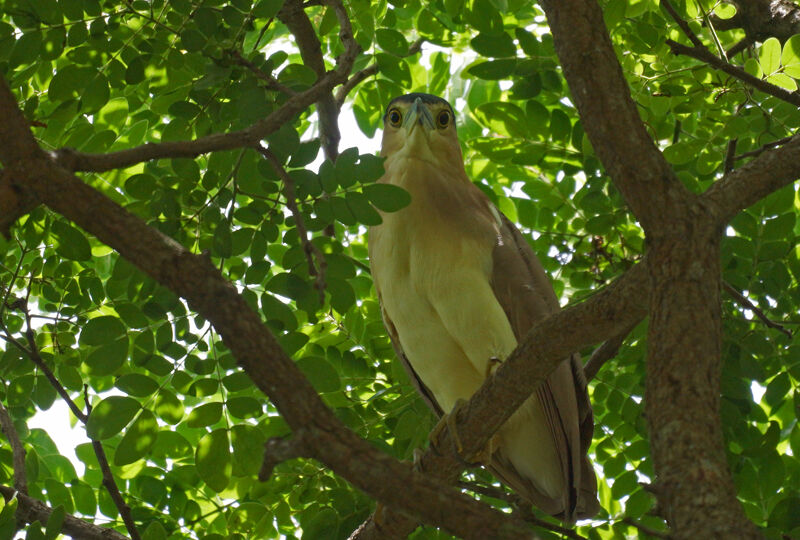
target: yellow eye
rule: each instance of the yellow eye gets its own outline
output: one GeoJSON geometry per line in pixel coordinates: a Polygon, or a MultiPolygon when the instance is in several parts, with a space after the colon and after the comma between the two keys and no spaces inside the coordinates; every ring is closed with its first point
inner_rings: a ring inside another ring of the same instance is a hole
{"type": "Polygon", "coordinates": [[[394,108],[387,113],[387,118],[390,124],[394,127],[400,127],[402,120],[402,114],[398,109],[394,108]]]}
{"type": "Polygon", "coordinates": [[[449,111],[443,110],[438,114],[437,119],[437,124],[439,128],[447,128],[450,123],[451,119],[451,115],[449,111]]]}

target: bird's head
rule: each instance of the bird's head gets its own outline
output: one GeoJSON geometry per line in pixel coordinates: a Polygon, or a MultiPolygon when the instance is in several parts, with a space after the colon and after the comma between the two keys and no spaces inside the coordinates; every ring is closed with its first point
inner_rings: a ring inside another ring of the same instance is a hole
{"type": "Polygon", "coordinates": [[[387,158],[387,163],[400,158],[419,159],[440,167],[457,167],[463,170],[463,160],[456,130],[454,110],[447,101],[439,97],[423,93],[413,93],[391,99],[384,115],[384,126],[381,155],[387,158]]]}

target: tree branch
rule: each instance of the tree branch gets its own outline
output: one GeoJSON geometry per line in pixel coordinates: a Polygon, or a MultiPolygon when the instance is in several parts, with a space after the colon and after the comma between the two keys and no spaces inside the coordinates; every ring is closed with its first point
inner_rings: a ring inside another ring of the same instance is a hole
{"type": "Polygon", "coordinates": [[[284,196],[286,200],[286,204],[295,221],[295,225],[309,268],[309,275],[315,276],[315,286],[319,292],[320,302],[323,306],[325,299],[326,275],[327,263],[323,254],[309,238],[304,219],[298,207],[294,181],[278,159],[268,148],[258,144],[256,148],[269,163],[281,179],[284,186],[284,196]]]}
{"type": "MultiPolygon", "coordinates": [[[[325,64],[321,49],[321,44],[313,27],[308,17],[305,13],[303,4],[301,0],[287,0],[277,15],[279,20],[284,23],[294,36],[305,66],[310,68],[318,75],[318,80],[325,76],[326,72],[325,64]]],[[[316,103],[320,127],[320,138],[325,158],[334,162],[338,156],[338,147],[341,137],[338,122],[339,109],[331,92],[332,88],[320,95],[316,103]]],[[[352,29],[344,27],[340,18],[340,24],[341,34],[352,36],[352,29]]],[[[345,9],[339,1],[329,3],[334,5],[334,9],[345,9]]],[[[350,25],[349,19],[345,16],[346,26],[350,25]]]]}
{"type": "Polygon", "coordinates": [[[597,374],[600,368],[609,360],[615,357],[625,339],[640,321],[637,321],[618,334],[607,340],[595,350],[590,358],[584,366],[584,374],[587,381],[591,381],[597,374]]]}
{"type": "Polygon", "coordinates": [[[731,2],[736,6],[737,14],[725,29],[742,28],[750,41],[764,41],[770,37],[775,37],[784,42],[793,35],[800,33],[800,6],[788,0],[732,0],[731,2]]]}
{"type": "Polygon", "coordinates": [[[718,223],[725,224],[741,210],[750,206],[769,194],[797,180],[800,176],[800,135],[794,135],[790,141],[783,146],[766,151],[750,162],[726,175],[710,187],[701,197],[710,204],[714,205],[718,223]]]}
{"type": "MultiPolygon", "coordinates": [[[[17,514],[27,523],[32,523],[36,521],[47,524],[53,509],[42,502],[7,486],[0,485],[0,492],[8,504],[15,496],[18,502],[17,514]]],[[[66,514],[61,530],[63,534],[82,540],[129,540],[125,536],[112,529],[98,526],[76,517],[70,514],[66,514]]]]}
{"type": "Polygon", "coordinates": [[[702,61],[746,83],[763,92],[796,106],[800,106],[800,93],[794,92],[790,92],[767,81],[749,74],[743,69],[733,65],[719,58],[713,54],[705,47],[690,47],[681,44],[667,38],[666,43],[670,48],[673,54],[689,56],[702,61]]]}
{"type": "Polygon", "coordinates": [[[784,145],[792,140],[793,136],[794,135],[786,137],[765,144],[757,149],[739,154],[733,157],[733,160],[736,161],[750,157],[755,157],[761,154],[767,150],[773,148],[784,145]]]}
{"type": "Polygon", "coordinates": [[[14,489],[24,494],[28,495],[27,478],[25,464],[25,458],[26,452],[8,411],[0,401],[0,424],[12,450],[13,476],[14,474],[14,489]]]}
{"type": "Polygon", "coordinates": [[[669,0],[661,0],[660,4],[668,13],[671,17],[679,26],[695,47],[703,47],[702,43],[698,37],[690,27],[688,23],[679,15],[669,0]]]}
{"type": "Polygon", "coordinates": [[[793,337],[793,333],[781,324],[773,321],[766,316],[763,311],[754,304],[745,296],[735,288],[723,280],[722,285],[725,290],[742,307],[753,312],[767,327],[778,330],[791,339],[793,337]]]}

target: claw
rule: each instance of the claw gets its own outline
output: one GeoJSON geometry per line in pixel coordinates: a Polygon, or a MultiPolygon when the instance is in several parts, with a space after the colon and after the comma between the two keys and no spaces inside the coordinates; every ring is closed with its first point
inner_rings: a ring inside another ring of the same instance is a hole
{"type": "Polygon", "coordinates": [[[429,438],[434,449],[440,451],[437,445],[437,442],[442,431],[446,428],[450,433],[455,452],[468,465],[490,465],[492,456],[499,445],[499,439],[497,433],[492,437],[485,447],[480,450],[476,453],[471,455],[465,455],[463,446],[456,425],[456,418],[459,412],[468,403],[463,399],[458,399],[449,413],[444,415],[430,433],[429,438]]]}
{"type": "Polygon", "coordinates": [[[494,356],[489,358],[486,369],[485,378],[487,378],[495,372],[502,362],[500,358],[494,356]]]}

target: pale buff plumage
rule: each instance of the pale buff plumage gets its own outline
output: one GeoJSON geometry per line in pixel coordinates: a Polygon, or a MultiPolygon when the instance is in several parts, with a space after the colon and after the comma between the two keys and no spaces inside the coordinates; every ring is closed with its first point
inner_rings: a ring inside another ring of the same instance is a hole
{"type": "MultiPolygon", "coordinates": [[[[466,176],[451,107],[444,100],[424,94],[413,94],[393,100],[386,112],[382,149],[386,173],[380,181],[401,186],[411,194],[412,204],[398,212],[382,214],[383,224],[370,228],[369,247],[372,274],[392,343],[419,391],[438,416],[450,411],[458,399],[468,399],[489,374],[491,358],[505,359],[532,324],[558,309],[558,302],[538,260],[514,226],[494,208],[488,199],[466,176]]],[[[593,422],[581,366],[577,356],[564,361],[532,397],[498,430],[497,446],[489,467],[501,480],[544,511],[568,521],[592,515],[598,510],[595,475],[585,454],[591,439],[593,422]]]]}

